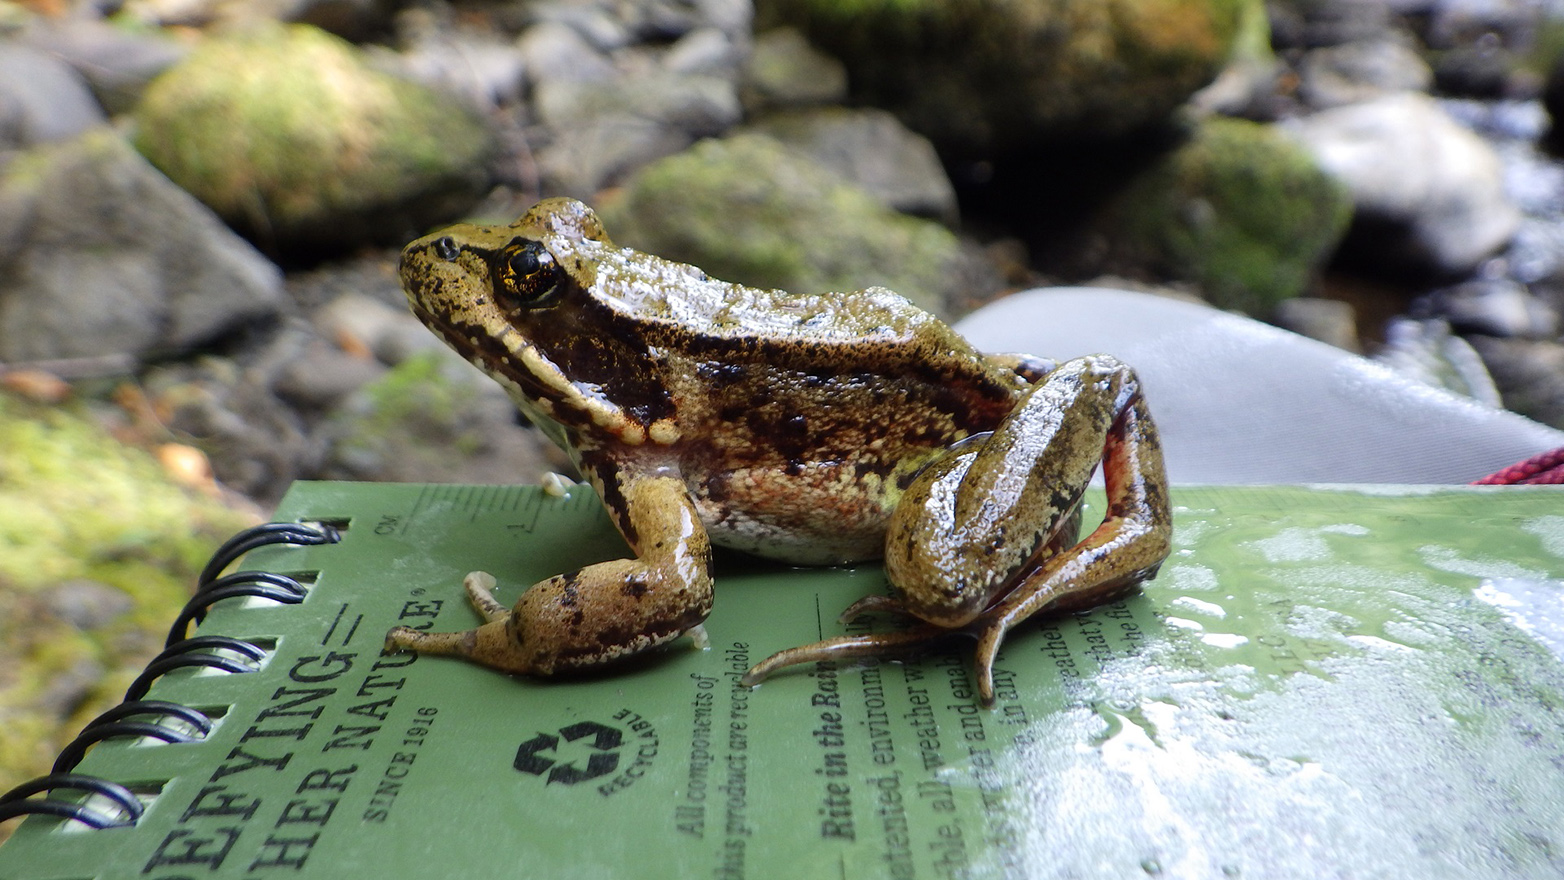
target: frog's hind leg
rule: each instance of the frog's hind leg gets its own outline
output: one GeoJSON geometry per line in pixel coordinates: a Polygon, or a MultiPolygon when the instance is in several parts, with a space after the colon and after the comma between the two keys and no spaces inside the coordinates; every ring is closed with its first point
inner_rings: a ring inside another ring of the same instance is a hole
{"type": "Polygon", "coordinates": [[[1171,548],[1171,514],[1166,475],[1157,432],[1138,390],[1120,410],[1105,439],[1103,458],[1107,511],[1102,523],[1080,542],[1048,558],[964,630],[978,639],[974,659],[979,697],[986,706],[994,701],[992,666],[1003,638],[1010,629],[1042,611],[1064,611],[1088,608],[1119,598],[1155,574],[1171,548]]]}
{"type": "Polygon", "coordinates": [[[1170,548],[1170,513],[1159,441],[1133,371],[1111,358],[1099,356],[1070,362],[1053,371],[979,450],[961,452],[933,464],[909,488],[893,518],[887,541],[887,572],[902,598],[865,600],[851,610],[901,610],[929,622],[902,632],[830,639],[775,655],[753,668],[744,680],[752,684],[784,666],[811,661],[922,649],[956,633],[976,638],[977,695],[986,706],[994,702],[992,664],[1006,631],[1041,610],[1085,607],[1107,601],[1154,573],[1170,548]],[[1100,457],[1104,468],[1109,509],[1101,525],[1078,544],[1079,499],[1100,457]]]}
{"type": "MultiPolygon", "coordinates": [[[[786,667],[812,661],[837,660],[892,654],[913,654],[929,650],[953,638],[970,634],[960,629],[952,629],[921,622],[916,626],[897,632],[838,637],[779,652],[752,667],[740,682],[748,687],[758,684],[774,672],[786,667]]],[[[853,603],[838,616],[837,621],[842,624],[850,623],[867,614],[880,613],[916,618],[914,614],[896,597],[880,594],[872,594],[853,603]]],[[[1073,545],[1079,532],[1080,511],[1078,507],[1055,536],[1053,551],[1073,545]]]]}

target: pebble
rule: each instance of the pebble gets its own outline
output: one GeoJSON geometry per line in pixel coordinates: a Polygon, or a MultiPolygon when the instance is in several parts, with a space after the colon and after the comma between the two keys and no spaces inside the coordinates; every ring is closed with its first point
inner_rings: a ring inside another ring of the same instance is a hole
{"type": "Polygon", "coordinates": [[[1440,319],[1419,320],[1408,318],[1395,318],[1385,327],[1385,344],[1375,356],[1376,360],[1427,384],[1454,392],[1494,407],[1501,407],[1501,396],[1482,359],[1465,339],[1452,334],[1450,324],[1440,319]]]}
{"type": "Polygon", "coordinates": [[[517,42],[517,47],[525,73],[533,82],[568,81],[598,82],[610,80],[615,74],[614,65],[603,52],[580,34],[579,30],[562,22],[546,20],[526,30],[517,42]]]}
{"type": "Polygon", "coordinates": [[[1481,356],[1502,395],[1504,406],[1538,421],[1555,426],[1564,426],[1564,345],[1556,340],[1511,339],[1473,335],[1468,340],[1481,356]]]}
{"type": "MultiPolygon", "coordinates": [[[[104,109],[112,113],[129,112],[149,82],[188,53],[187,46],[161,32],[121,27],[83,17],[37,21],[18,35],[24,44],[40,50],[70,66],[85,82],[104,109]]],[[[0,84],[9,79],[0,75],[0,84]]]]}
{"type": "Polygon", "coordinates": [[[1321,48],[1305,53],[1297,66],[1300,78],[1299,93],[1309,106],[1318,109],[1346,105],[1376,98],[1389,93],[1427,90],[1433,81],[1433,72],[1419,54],[1403,39],[1382,38],[1345,43],[1321,48]]]}
{"type": "Polygon", "coordinates": [[[791,28],[776,28],[757,36],[752,53],[743,75],[743,91],[746,103],[753,111],[769,107],[787,107],[839,103],[846,98],[848,85],[846,69],[840,61],[811,47],[802,34],[791,28]]]}
{"type": "Polygon", "coordinates": [[[1430,295],[1429,309],[1447,320],[1457,331],[1483,334],[1491,336],[1543,339],[1554,337],[1559,331],[1559,315],[1553,307],[1531,294],[1526,286],[1506,278],[1474,280],[1436,291],[1430,295]]]}
{"type": "Polygon", "coordinates": [[[460,96],[474,109],[485,111],[521,103],[525,93],[527,61],[523,51],[517,46],[491,38],[476,38],[459,35],[441,35],[401,52],[381,51],[370,56],[402,75],[439,91],[460,96]]]}
{"type": "Polygon", "coordinates": [[[737,69],[743,57],[743,53],[721,29],[714,27],[703,27],[686,33],[670,47],[663,60],[663,67],[670,72],[681,74],[706,74],[723,75],[730,74],[737,69]]]}
{"type": "Polygon", "coordinates": [[[757,124],[756,128],[856,184],[888,206],[906,214],[937,218],[953,224],[958,215],[956,195],[931,142],[902,125],[894,116],[884,110],[825,107],[769,115],[757,124]]]}
{"type": "Polygon", "coordinates": [[[1434,72],[1436,86],[1442,94],[1489,99],[1501,98],[1509,91],[1510,77],[1510,62],[1496,35],[1489,33],[1473,45],[1454,48],[1440,58],[1434,72]]]}

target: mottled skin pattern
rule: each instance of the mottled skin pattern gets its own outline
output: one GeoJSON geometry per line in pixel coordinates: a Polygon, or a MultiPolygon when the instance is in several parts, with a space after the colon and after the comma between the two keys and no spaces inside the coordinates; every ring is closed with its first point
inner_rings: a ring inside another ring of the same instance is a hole
{"type": "Polygon", "coordinates": [[[897,634],[839,638],[779,653],[750,670],[751,684],[786,664],[917,648],[957,632],[976,637],[980,699],[993,702],[990,666],[1005,631],[1041,609],[1094,605],[1153,575],[1169,549],[1169,507],[1158,439],[1132,370],[1103,355],[1058,366],[1022,355],[983,356],[945,325],[884,288],[806,297],[715,281],[696,268],[612,245],[591,209],[571,199],[551,199],[504,227],[456,226],[414,242],[403,251],[400,274],[414,312],[455,349],[502,383],[523,411],[576,460],[637,556],[555,576],[530,588],[510,612],[493,601],[487,576],[469,576],[467,595],[488,623],[466,633],[426,634],[398,627],[387,635],[388,648],[457,655],[508,672],[542,674],[597,665],[677,638],[700,625],[711,609],[710,542],[795,563],[828,564],[883,557],[896,596],[861,601],[843,616],[874,609],[909,614],[925,622],[897,634]],[[1078,500],[1100,460],[1104,466],[1110,506],[1103,524],[1077,544],[1078,500]]]}

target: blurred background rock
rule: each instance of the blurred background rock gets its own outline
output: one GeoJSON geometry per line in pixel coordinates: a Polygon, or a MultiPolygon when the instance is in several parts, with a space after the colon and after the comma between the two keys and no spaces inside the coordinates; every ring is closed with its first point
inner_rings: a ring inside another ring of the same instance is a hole
{"type": "Polygon", "coordinates": [[[110,703],[184,599],[200,561],[233,529],[261,519],[295,478],[525,482],[568,465],[519,420],[500,389],[451,354],[407,313],[394,273],[398,244],[457,218],[508,222],[541,196],[572,195],[596,205],[616,241],[694,263],[725,279],[808,292],[886,284],[949,319],[1019,288],[1088,281],[1200,299],[1372,356],[1426,379],[1564,428],[1564,168],[1554,152],[1564,140],[1564,4],[1553,0],[642,0],[32,0],[0,3],[0,611],[0,789],[41,771],[65,737],[110,703]]]}

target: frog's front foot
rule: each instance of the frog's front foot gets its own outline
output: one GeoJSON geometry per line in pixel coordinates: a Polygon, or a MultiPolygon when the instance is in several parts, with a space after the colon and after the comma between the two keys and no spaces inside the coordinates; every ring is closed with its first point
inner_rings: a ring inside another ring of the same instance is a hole
{"type": "MultiPolygon", "coordinates": [[[[482,572],[469,573],[464,581],[466,595],[485,622],[474,629],[453,633],[426,633],[398,626],[387,633],[386,649],[455,656],[504,672],[544,675],[599,666],[671,641],[696,629],[711,609],[710,549],[683,484],[667,476],[631,474],[616,482],[628,535],[646,536],[634,545],[639,558],[604,561],[540,581],[525,591],[510,610],[493,598],[494,578],[482,572]]],[[[697,642],[705,636],[703,630],[693,634],[697,642]]]]}
{"type": "Polygon", "coordinates": [[[384,650],[390,653],[402,651],[460,657],[508,672],[522,673],[531,671],[531,664],[515,652],[513,639],[508,630],[511,611],[495,600],[492,592],[496,585],[494,577],[485,572],[475,571],[465,576],[463,586],[469,601],[486,622],[473,630],[448,633],[429,633],[402,626],[392,628],[386,635],[384,650]]]}

